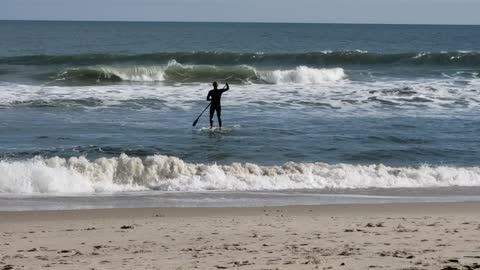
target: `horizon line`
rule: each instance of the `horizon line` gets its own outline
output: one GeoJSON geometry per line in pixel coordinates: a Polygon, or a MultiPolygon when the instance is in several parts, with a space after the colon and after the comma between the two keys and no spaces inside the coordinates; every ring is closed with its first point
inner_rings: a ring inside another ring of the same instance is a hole
{"type": "Polygon", "coordinates": [[[52,19],[0,19],[0,22],[87,22],[96,23],[101,22],[124,23],[225,23],[248,24],[328,24],[351,25],[394,25],[417,26],[480,26],[480,24],[464,24],[460,23],[456,24],[434,23],[391,23],[369,22],[290,22],[270,21],[272,22],[264,21],[173,21],[175,20],[169,21],[143,20],[74,20],[52,19]]]}

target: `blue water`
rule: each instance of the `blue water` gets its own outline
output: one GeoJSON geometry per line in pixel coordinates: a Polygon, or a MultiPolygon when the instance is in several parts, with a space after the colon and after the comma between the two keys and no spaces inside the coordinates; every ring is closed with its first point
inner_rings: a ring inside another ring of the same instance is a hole
{"type": "Polygon", "coordinates": [[[405,197],[414,188],[450,188],[455,186],[480,187],[480,118],[478,113],[480,104],[480,26],[341,25],[329,24],[167,23],[77,22],[46,22],[0,21],[0,192],[10,196],[80,194],[145,191],[160,195],[170,191],[204,192],[209,191],[241,192],[246,191],[306,190],[322,192],[341,189],[402,188],[399,194],[405,197]],[[208,115],[203,116],[195,128],[191,124],[207,104],[205,98],[213,80],[231,83],[231,89],[222,96],[224,130],[208,131],[208,115]],[[165,155],[179,159],[166,161],[165,155]]]}
{"type": "Polygon", "coordinates": [[[58,22],[2,21],[0,25],[3,41],[0,45],[1,56],[35,55],[42,54],[57,55],[91,53],[135,54],[165,52],[217,51],[238,52],[312,52],[326,50],[342,51],[355,50],[364,50],[381,53],[428,52],[467,50],[479,50],[480,26],[386,25],[324,24],[239,23],[163,23],[141,22],[58,22]]]}

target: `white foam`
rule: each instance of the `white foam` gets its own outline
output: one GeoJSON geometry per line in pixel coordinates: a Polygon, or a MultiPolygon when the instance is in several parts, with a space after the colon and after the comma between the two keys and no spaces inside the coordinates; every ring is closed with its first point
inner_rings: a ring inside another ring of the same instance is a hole
{"type": "Polygon", "coordinates": [[[419,53],[412,58],[414,59],[418,59],[423,57],[429,54],[430,53],[424,52],[420,52],[422,53],[419,53]]]}
{"type": "MultiPolygon", "coordinates": [[[[227,106],[262,106],[269,105],[295,109],[301,109],[308,113],[322,112],[322,108],[330,109],[335,108],[336,112],[371,114],[378,115],[400,112],[404,115],[410,114],[415,115],[421,110],[423,115],[429,115],[437,117],[444,115],[451,115],[452,111],[463,112],[476,112],[480,107],[480,101],[478,95],[480,80],[474,72],[470,74],[452,74],[439,78],[432,79],[428,78],[412,80],[395,79],[371,81],[360,81],[344,79],[313,84],[290,83],[266,84],[253,85],[249,84],[231,84],[231,90],[225,93],[222,103],[227,106]],[[402,109],[395,111],[385,109],[393,106],[382,104],[381,101],[389,102],[402,109]],[[315,108],[315,110],[304,110],[306,108],[315,108]],[[420,99],[427,102],[418,102],[420,99]]],[[[23,102],[40,101],[94,99],[102,101],[96,107],[113,105],[118,106],[121,102],[129,100],[153,99],[161,101],[168,105],[157,106],[153,104],[138,104],[148,109],[162,110],[179,109],[188,110],[204,100],[207,93],[211,88],[211,83],[177,84],[173,85],[160,83],[148,84],[137,84],[82,86],[50,86],[28,85],[0,82],[0,106],[17,106],[23,102]]],[[[280,82],[279,77],[272,76],[272,80],[280,82]]]]}
{"type": "Polygon", "coordinates": [[[300,66],[296,68],[291,70],[258,71],[257,72],[257,76],[262,80],[268,83],[273,84],[286,84],[290,83],[311,84],[315,84],[327,82],[332,82],[337,81],[342,79],[346,76],[344,70],[341,68],[328,68],[330,69],[322,68],[320,69],[303,66],[300,66]]]}
{"type": "Polygon", "coordinates": [[[156,189],[167,191],[202,191],[211,190],[234,191],[345,188],[366,188],[375,187],[379,188],[473,186],[480,186],[480,167],[422,166],[418,168],[400,167],[392,167],[381,165],[354,165],[342,164],[330,165],[323,163],[287,163],[281,166],[261,166],[249,163],[245,164],[235,163],[228,165],[204,164],[191,164],[175,157],[159,155],[151,156],[141,159],[123,154],[117,158],[102,158],[90,161],[82,157],[66,159],[56,157],[47,159],[37,158],[21,161],[0,161],[0,193],[27,194],[41,193],[46,194],[112,192],[156,189]]]}

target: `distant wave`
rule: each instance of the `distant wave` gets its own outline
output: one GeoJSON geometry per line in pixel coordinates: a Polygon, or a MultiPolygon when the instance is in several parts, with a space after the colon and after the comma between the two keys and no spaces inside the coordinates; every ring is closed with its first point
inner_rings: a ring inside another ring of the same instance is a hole
{"type": "Polygon", "coordinates": [[[417,168],[405,167],[392,167],[381,165],[360,165],[313,163],[298,163],[290,162],[280,166],[264,166],[248,163],[244,164],[234,163],[230,165],[198,164],[187,163],[176,157],[156,155],[143,158],[131,157],[123,154],[116,158],[101,158],[91,161],[82,157],[66,159],[57,157],[46,159],[38,157],[21,161],[0,160],[0,193],[26,194],[45,193],[89,193],[145,190],[188,191],[221,190],[225,191],[262,190],[317,189],[342,188],[377,188],[475,186],[480,186],[480,167],[421,166],[417,168]]]}
{"type": "Polygon", "coordinates": [[[312,84],[340,80],[346,76],[342,68],[321,69],[299,66],[293,69],[277,70],[258,70],[248,65],[228,66],[200,65],[184,65],[180,64],[175,61],[170,61],[167,65],[149,66],[98,66],[74,68],[70,68],[62,72],[56,76],[56,80],[74,83],[89,83],[94,84],[104,82],[113,82],[128,81],[143,82],[164,81],[174,83],[203,82],[210,82],[214,80],[220,80],[235,83],[261,83],[274,84],[295,83],[312,84]]]}
{"type": "Polygon", "coordinates": [[[165,52],[146,54],[129,55],[109,54],[88,54],[66,55],[35,55],[0,58],[0,64],[21,65],[64,65],[81,66],[119,64],[127,63],[141,65],[165,64],[174,59],[182,63],[191,64],[218,65],[291,66],[305,65],[314,66],[337,65],[441,65],[480,66],[480,52],[459,51],[453,52],[416,52],[391,54],[387,53],[373,53],[358,50],[354,51],[333,51],[298,53],[243,53],[221,52],[175,52],[171,53],[165,52]]]}

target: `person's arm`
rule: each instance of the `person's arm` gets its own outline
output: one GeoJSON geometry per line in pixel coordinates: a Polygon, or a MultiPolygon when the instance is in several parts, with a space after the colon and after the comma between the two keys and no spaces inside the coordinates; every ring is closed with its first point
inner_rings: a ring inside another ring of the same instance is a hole
{"type": "Polygon", "coordinates": [[[225,87],[223,88],[223,92],[230,90],[229,89],[229,84],[227,83],[225,83],[225,87]]]}
{"type": "Polygon", "coordinates": [[[207,97],[207,101],[211,101],[211,91],[209,91],[207,97]]]}

